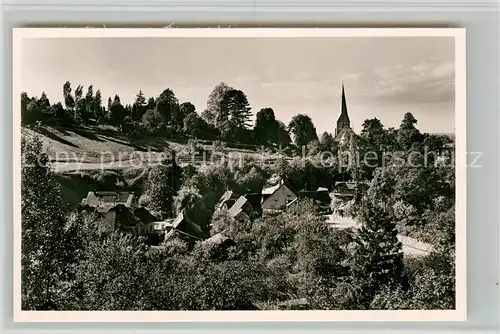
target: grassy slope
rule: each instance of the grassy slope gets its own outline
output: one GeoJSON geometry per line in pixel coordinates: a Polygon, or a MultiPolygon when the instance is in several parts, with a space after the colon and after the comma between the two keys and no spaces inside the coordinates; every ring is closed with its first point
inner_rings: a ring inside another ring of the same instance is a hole
{"type": "MultiPolygon", "coordinates": [[[[148,152],[155,153],[168,152],[172,151],[181,152],[186,150],[186,143],[170,140],[160,137],[146,137],[132,141],[113,130],[103,128],[69,129],[42,126],[35,129],[22,128],[23,133],[30,134],[39,134],[46,145],[52,161],[60,163],[67,162],[81,162],[89,164],[98,164],[102,162],[116,161],[119,159],[122,161],[128,161],[132,159],[137,159],[140,153],[147,157],[148,152]]],[[[255,158],[261,158],[257,153],[248,149],[244,149],[226,148],[228,154],[234,153],[252,156],[255,158]]],[[[211,152],[214,148],[210,145],[199,145],[204,149],[211,152]]],[[[116,169],[116,166],[111,165],[103,167],[106,169],[116,169]]],[[[266,153],[266,157],[272,157],[272,155],[266,153]]]]}
{"type": "MultiPolygon", "coordinates": [[[[158,152],[168,152],[172,150],[176,152],[186,151],[186,144],[172,141],[162,138],[144,138],[131,142],[112,129],[100,128],[72,129],[40,126],[36,128],[23,128],[22,132],[27,135],[38,135],[44,143],[57,172],[57,176],[63,189],[63,197],[72,205],[77,204],[87,195],[88,191],[99,190],[111,190],[121,188],[139,191],[143,183],[145,167],[120,167],[115,164],[109,163],[110,159],[128,161],[132,158],[137,158],[137,153],[158,152]],[[59,168],[62,164],[69,168],[59,168]],[[106,162],[103,167],[101,161],[106,162]],[[117,181],[118,185],[112,181],[117,181]]],[[[227,149],[228,153],[235,153],[257,157],[256,153],[246,149],[227,149]]],[[[212,145],[201,145],[206,151],[213,151],[212,145]]]]}

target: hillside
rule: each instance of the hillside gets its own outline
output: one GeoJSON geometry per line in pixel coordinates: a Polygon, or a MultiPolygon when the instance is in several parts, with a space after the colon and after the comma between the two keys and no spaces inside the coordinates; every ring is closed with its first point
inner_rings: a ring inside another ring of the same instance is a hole
{"type": "MultiPolygon", "coordinates": [[[[91,191],[98,190],[124,189],[141,192],[144,179],[147,175],[148,167],[167,155],[174,150],[181,165],[186,165],[193,158],[189,156],[189,145],[187,141],[177,140],[176,141],[158,137],[145,137],[131,141],[120,134],[112,128],[67,128],[43,126],[21,128],[24,135],[38,135],[44,144],[63,191],[63,196],[71,206],[75,205],[91,191]]],[[[224,148],[225,155],[228,156],[261,158],[273,160],[278,156],[268,153],[264,155],[248,149],[238,148],[224,148]]],[[[213,145],[203,144],[197,144],[199,148],[206,152],[205,157],[209,161],[209,154],[217,150],[213,145]]],[[[195,159],[198,163],[203,161],[203,154],[198,154],[195,159]]]]}
{"type": "MultiPolygon", "coordinates": [[[[23,128],[22,133],[29,135],[39,135],[46,146],[48,154],[56,172],[63,173],[86,170],[117,170],[142,169],[153,163],[170,156],[170,152],[175,152],[181,162],[188,162],[194,159],[198,162],[209,158],[211,152],[218,151],[213,144],[205,142],[197,144],[197,147],[208,154],[198,154],[193,158],[190,154],[190,149],[187,141],[183,140],[149,136],[132,140],[123,136],[111,127],[77,128],[67,128],[44,126],[37,126],[30,128],[23,128]]],[[[246,144],[246,148],[223,148],[224,156],[242,157],[247,156],[257,159],[276,159],[279,155],[257,152],[257,148],[246,144]]],[[[220,152],[219,157],[223,154],[220,152]]]]}

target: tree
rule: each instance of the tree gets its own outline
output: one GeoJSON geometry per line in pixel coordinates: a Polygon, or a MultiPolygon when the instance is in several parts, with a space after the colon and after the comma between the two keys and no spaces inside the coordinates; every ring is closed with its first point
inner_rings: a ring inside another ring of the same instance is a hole
{"type": "Polygon", "coordinates": [[[32,104],[32,102],[34,99],[29,98],[26,92],[22,92],[21,95],[21,120],[22,124],[30,124],[38,120],[39,115],[37,114],[39,113],[38,102],[32,104]],[[35,112],[34,108],[36,104],[36,110],[35,112]]]}
{"type": "Polygon", "coordinates": [[[63,93],[64,101],[66,108],[72,111],[74,111],[73,110],[75,106],[75,100],[71,94],[72,88],[71,90],[71,85],[69,81],[66,81],[64,85],[63,86],[63,93]]]}
{"type": "Polygon", "coordinates": [[[32,98],[28,104],[26,108],[26,112],[24,120],[25,124],[30,124],[39,121],[43,119],[43,110],[38,99],[36,98],[32,98]]]}
{"type": "Polygon", "coordinates": [[[96,107],[94,98],[93,87],[92,85],[89,85],[85,97],[80,104],[79,108],[80,112],[80,116],[82,119],[83,123],[88,123],[90,119],[90,118],[94,117],[96,107]]]}
{"type": "Polygon", "coordinates": [[[172,176],[169,172],[168,166],[160,165],[156,166],[149,171],[146,189],[146,194],[150,199],[148,207],[151,211],[159,214],[163,218],[170,217],[172,214],[172,204],[175,191],[172,186],[172,176]]]}
{"type": "Polygon", "coordinates": [[[156,132],[158,129],[163,120],[159,112],[155,109],[150,109],[146,111],[142,117],[142,122],[146,130],[150,131],[151,132],[156,132]]]}
{"type": "Polygon", "coordinates": [[[64,244],[65,206],[62,200],[61,189],[49,165],[48,156],[44,153],[42,141],[37,137],[30,137],[22,136],[21,151],[23,162],[21,173],[21,221],[22,225],[21,260],[22,309],[29,310],[52,309],[56,307],[54,300],[57,294],[58,283],[63,271],[65,252],[64,244]]]}
{"type": "Polygon", "coordinates": [[[77,102],[83,98],[83,87],[82,85],[78,85],[76,89],[75,90],[75,102],[77,102]]]}
{"type": "Polygon", "coordinates": [[[45,92],[42,92],[41,96],[39,100],[39,105],[41,109],[42,113],[45,117],[49,116],[50,111],[50,107],[51,105],[49,100],[45,92]]]}
{"type": "Polygon", "coordinates": [[[320,146],[323,151],[332,152],[334,151],[335,145],[334,139],[332,135],[329,133],[325,131],[322,135],[320,141],[320,146]]]}
{"type": "Polygon", "coordinates": [[[181,115],[184,117],[186,117],[186,116],[196,112],[196,109],[194,105],[190,102],[183,102],[179,107],[181,115]]]}
{"type": "Polygon", "coordinates": [[[156,108],[156,101],[154,97],[150,97],[148,100],[146,107],[147,110],[156,108]]]}
{"type": "MultiPolygon", "coordinates": [[[[141,310],[148,309],[153,300],[149,294],[150,286],[147,282],[151,277],[152,267],[148,253],[148,247],[143,240],[140,240],[134,236],[120,234],[118,231],[100,238],[93,238],[90,243],[81,249],[84,255],[77,267],[76,280],[75,285],[80,286],[78,297],[75,303],[76,309],[85,310],[141,310]]],[[[97,230],[91,232],[97,235],[97,230]]]]}
{"type": "Polygon", "coordinates": [[[228,140],[233,140],[239,142],[244,139],[245,130],[248,129],[251,116],[250,107],[246,95],[241,90],[231,89],[225,93],[221,102],[221,106],[219,123],[222,136],[228,140]],[[221,120],[227,117],[225,121],[221,120]]]}
{"type": "Polygon", "coordinates": [[[255,134],[256,142],[261,145],[266,145],[270,143],[278,143],[278,138],[279,124],[275,117],[274,112],[272,108],[262,108],[256,115],[256,121],[254,129],[255,134]]]}
{"type": "Polygon", "coordinates": [[[125,108],[121,103],[119,95],[115,95],[114,99],[109,107],[110,119],[112,125],[117,126],[121,131],[124,121],[125,117],[127,116],[125,108]]]}
{"type": "Polygon", "coordinates": [[[188,113],[184,119],[183,133],[187,136],[191,138],[198,138],[200,133],[201,127],[201,123],[203,120],[199,118],[199,116],[195,113],[188,113]]]}
{"type": "Polygon", "coordinates": [[[382,124],[377,118],[365,120],[359,138],[358,146],[362,165],[360,167],[364,179],[371,179],[375,168],[383,165],[384,157],[395,152],[390,152],[391,146],[389,143],[387,133],[382,124]]]}
{"type": "Polygon", "coordinates": [[[104,110],[102,106],[102,98],[100,90],[97,90],[93,102],[93,116],[97,123],[103,118],[105,114],[104,110]]]}
{"type": "Polygon", "coordinates": [[[223,125],[228,121],[229,117],[222,109],[222,102],[226,93],[233,88],[222,82],[215,87],[209,96],[206,109],[204,111],[201,116],[207,123],[212,125],[216,128],[219,128],[223,125]]]}
{"type": "Polygon", "coordinates": [[[384,288],[389,287],[393,289],[399,288],[407,289],[403,260],[402,245],[397,236],[396,224],[379,204],[368,202],[362,211],[362,219],[363,225],[357,232],[355,236],[355,246],[353,250],[351,264],[351,273],[354,285],[359,289],[357,299],[362,308],[368,308],[376,294],[384,288]]]}
{"type": "Polygon", "coordinates": [[[278,126],[276,142],[281,148],[285,148],[289,146],[291,142],[292,142],[288,131],[287,128],[283,122],[279,121],[276,122],[278,122],[278,126]]]}
{"type": "Polygon", "coordinates": [[[174,92],[170,89],[166,89],[161,93],[156,102],[156,109],[162,117],[166,125],[174,125],[178,112],[179,107],[177,98],[175,96],[174,92]]]}
{"type": "Polygon", "coordinates": [[[296,146],[300,148],[307,145],[310,141],[318,139],[316,129],[313,124],[311,119],[308,115],[302,114],[294,116],[288,126],[289,131],[293,134],[294,138],[294,142],[296,146]]]}
{"type": "Polygon", "coordinates": [[[397,139],[400,146],[403,150],[409,150],[415,143],[419,143],[421,139],[421,135],[420,131],[416,127],[417,121],[411,113],[407,112],[404,116],[397,134],[397,139]]]}
{"type": "Polygon", "coordinates": [[[139,91],[132,106],[132,116],[131,114],[132,119],[136,121],[141,119],[145,112],[146,112],[146,108],[147,104],[146,99],[141,89],[139,91]]]}
{"type": "Polygon", "coordinates": [[[78,122],[82,121],[83,118],[86,111],[85,109],[86,107],[85,99],[83,97],[83,87],[84,86],[80,85],[75,89],[75,108],[74,119],[78,122]]]}
{"type": "Polygon", "coordinates": [[[56,120],[62,124],[68,124],[71,120],[71,118],[66,113],[66,111],[63,106],[61,102],[57,102],[50,107],[50,113],[56,120]]]}
{"type": "Polygon", "coordinates": [[[210,231],[211,235],[215,235],[219,233],[234,240],[238,240],[238,238],[242,233],[249,232],[251,227],[251,223],[241,221],[237,221],[231,216],[227,210],[222,210],[214,213],[211,220],[210,227],[210,231]]]}

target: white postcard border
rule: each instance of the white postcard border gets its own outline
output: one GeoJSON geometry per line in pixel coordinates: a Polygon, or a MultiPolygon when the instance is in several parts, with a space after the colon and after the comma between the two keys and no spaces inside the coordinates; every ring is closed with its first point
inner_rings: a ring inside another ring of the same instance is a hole
{"type": "Polygon", "coordinates": [[[466,85],[465,28],[195,28],[146,29],[128,28],[14,28],[13,33],[13,186],[14,244],[13,280],[14,322],[286,322],[377,321],[465,321],[467,312],[466,269],[466,184],[467,162],[466,137],[466,85]],[[20,82],[22,40],[29,38],[159,38],[171,37],[186,38],[192,37],[203,38],[209,37],[228,38],[260,38],[361,37],[455,37],[455,122],[456,158],[456,310],[346,311],[342,310],[328,311],[319,310],[315,311],[27,311],[21,310],[21,165],[20,144],[21,138],[20,105],[20,82]]]}

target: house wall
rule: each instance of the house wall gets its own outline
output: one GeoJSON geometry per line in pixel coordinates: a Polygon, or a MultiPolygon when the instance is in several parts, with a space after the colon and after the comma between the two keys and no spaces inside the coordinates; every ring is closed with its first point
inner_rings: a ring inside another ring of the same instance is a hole
{"type": "Polygon", "coordinates": [[[114,231],[116,226],[115,224],[116,218],[116,212],[114,211],[109,211],[104,214],[104,220],[105,224],[104,229],[107,231],[114,231]]]}
{"type": "Polygon", "coordinates": [[[285,209],[287,203],[293,200],[297,197],[293,191],[289,189],[286,185],[283,185],[272,194],[263,202],[262,207],[263,210],[281,210],[285,209]]]}

